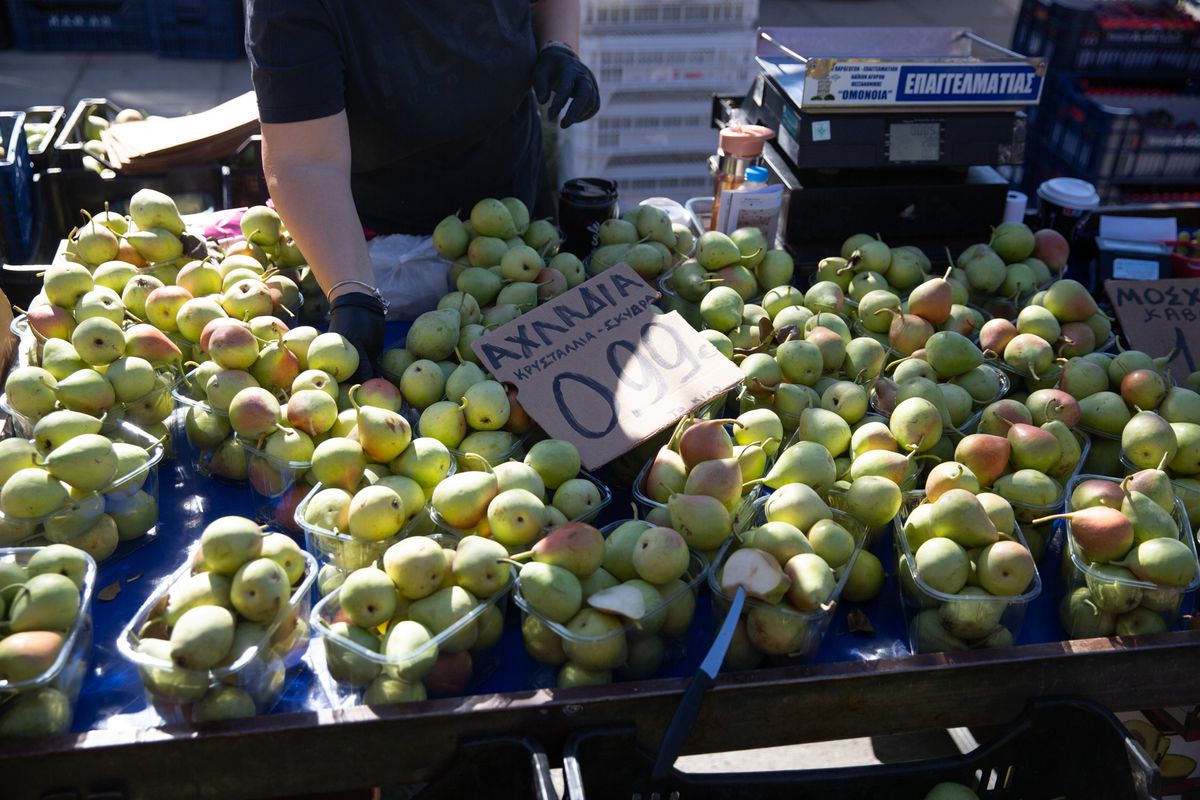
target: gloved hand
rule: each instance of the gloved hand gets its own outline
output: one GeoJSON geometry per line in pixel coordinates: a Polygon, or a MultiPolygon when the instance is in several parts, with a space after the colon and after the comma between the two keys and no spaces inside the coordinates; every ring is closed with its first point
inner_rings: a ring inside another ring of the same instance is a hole
{"type": "Polygon", "coordinates": [[[533,69],[532,84],[539,104],[547,103],[553,90],[554,99],[547,112],[551,121],[556,119],[568,100],[572,100],[570,108],[559,123],[564,129],[575,123],[585,121],[596,114],[600,106],[599,94],[595,77],[568,46],[560,43],[553,43],[542,48],[538,54],[533,69]]]}
{"type": "Polygon", "coordinates": [[[329,331],[341,334],[356,346],[359,356],[359,366],[349,382],[360,383],[378,375],[383,346],[385,323],[385,311],[383,305],[376,297],[362,292],[351,292],[338,295],[331,303],[329,331]]]}

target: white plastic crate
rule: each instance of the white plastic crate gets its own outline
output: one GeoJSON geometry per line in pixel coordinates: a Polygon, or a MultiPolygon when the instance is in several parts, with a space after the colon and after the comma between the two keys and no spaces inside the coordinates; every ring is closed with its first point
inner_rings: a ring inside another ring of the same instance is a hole
{"type": "Polygon", "coordinates": [[[756,24],[759,8],[759,0],[580,0],[581,28],[585,33],[600,30],[618,32],[642,29],[661,30],[664,25],[677,30],[681,28],[751,28],[756,24]]]}
{"type": "Polygon", "coordinates": [[[576,150],[597,153],[657,153],[712,149],[716,147],[717,135],[711,125],[711,92],[696,92],[671,94],[660,93],[637,93],[629,100],[629,93],[616,97],[605,105],[597,116],[568,130],[567,134],[576,150]]]}
{"type": "Polygon", "coordinates": [[[581,39],[580,56],[597,77],[601,93],[606,99],[618,92],[633,90],[687,90],[700,89],[710,92],[744,92],[749,88],[755,73],[754,59],[755,33],[751,30],[692,34],[640,35],[584,35],[581,39]]]}

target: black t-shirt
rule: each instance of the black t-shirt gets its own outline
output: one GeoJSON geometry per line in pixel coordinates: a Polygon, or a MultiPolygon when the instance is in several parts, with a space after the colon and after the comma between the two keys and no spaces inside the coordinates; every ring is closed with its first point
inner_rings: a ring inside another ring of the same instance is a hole
{"type": "Polygon", "coordinates": [[[441,218],[460,210],[465,214],[482,197],[516,196],[533,208],[541,154],[541,132],[531,90],[531,74],[536,52],[528,0],[248,0],[246,42],[262,122],[271,123],[299,122],[346,111],[352,148],[352,190],[362,224],[380,233],[429,233],[441,218]]]}

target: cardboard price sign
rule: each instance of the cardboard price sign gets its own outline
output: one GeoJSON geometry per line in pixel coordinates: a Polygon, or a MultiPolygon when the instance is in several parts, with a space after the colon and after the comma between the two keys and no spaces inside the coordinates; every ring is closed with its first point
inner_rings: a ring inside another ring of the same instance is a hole
{"type": "Polygon", "coordinates": [[[743,373],[676,313],[656,315],[650,307],[659,294],[625,264],[620,264],[476,340],[472,345],[484,368],[500,381],[513,384],[526,411],[551,436],[572,442],[579,450],[585,467],[595,468],[605,464],[676,421],[685,414],[741,382],[743,373]]]}
{"type": "Polygon", "coordinates": [[[1197,360],[1200,356],[1200,281],[1192,279],[1167,279],[1148,281],[1106,280],[1105,288],[1123,332],[1131,347],[1145,352],[1154,358],[1175,352],[1168,366],[1176,382],[1185,386],[1187,377],[1197,369],[1197,360]]]}

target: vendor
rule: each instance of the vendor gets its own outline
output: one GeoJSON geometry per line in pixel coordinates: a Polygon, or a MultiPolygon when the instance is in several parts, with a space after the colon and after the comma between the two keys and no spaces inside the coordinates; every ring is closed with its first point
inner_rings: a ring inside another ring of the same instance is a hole
{"type": "Polygon", "coordinates": [[[248,0],[247,45],[262,126],[264,169],[272,199],[331,303],[330,329],[348,337],[361,351],[360,380],[376,369],[382,350],[385,317],[414,317],[447,291],[447,264],[436,257],[427,237],[446,215],[468,211],[482,197],[518,197],[532,209],[537,201],[542,150],[537,104],[552,101],[547,114],[564,128],[593,116],[600,106],[595,78],[577,56],[580,0],[457,0],[453,2],[344,2],[340,0],[248,0]],[[363,229],[386,235],[367,242],[363,229]]]}

